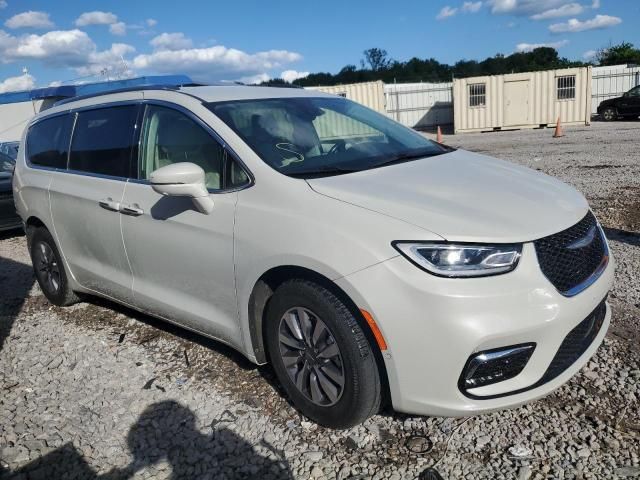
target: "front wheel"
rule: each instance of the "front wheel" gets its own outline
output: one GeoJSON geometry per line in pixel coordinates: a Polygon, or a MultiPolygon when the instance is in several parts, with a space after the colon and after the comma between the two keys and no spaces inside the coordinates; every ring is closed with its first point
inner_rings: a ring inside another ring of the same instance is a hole
{"type": "Polygon", "coordinates": [[[613,121],[617,119],[618,115],[616,109],[611,107],[606,107],[603,111],[601,115],[604,121],[613,121]]]}
{"type": "Polygon", "coordinates": [[[276,290],[267,307],[265,334],[270,361],[280,382],[295,406],[305,415],[323,426],[334,428],[347,428],[358,424],[379,410],[381,398],[381,382],[373,350],[354,315],[337,296],[324,287],[312,282],[303,280],[293,280],[285,283],[276,290]]]}

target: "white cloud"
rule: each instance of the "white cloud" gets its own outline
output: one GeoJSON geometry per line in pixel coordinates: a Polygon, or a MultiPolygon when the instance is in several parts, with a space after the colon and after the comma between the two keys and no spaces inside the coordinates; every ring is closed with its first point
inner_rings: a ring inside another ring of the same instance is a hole
{"type": "Polygon", "coordinates": [[[0,82],[0,93],[15,91],[29,90],[35,88],[35,78],[31,75],[28,74],[19,76],[6,78],[4,81],[0,82]]]}
{"type": "Polygon", "coordinates": [[[227,47],[220,45],[210,47],[176,50],[160,50],[147,54],[138,55],[133,60],[133,66],[137,69],[151,71],[159,73],[169,73],[182,72],[195,78],[204,80],[253,75],[280,67],[286,64],[296,62],[303,58],[300,54],[284,50],[272,50],[254,53],[250,54],[240,50],[227,47]]]}
{"type": "Polygon", "coordinates": [[[591,8],[594,9],[599,9],[601,5],[601,4],[600,0],[593,0],[592,3],[591,8]]]}
{"type": "Polygon", "coordinates": [[[529,16],[537,14],[553,9],[561,8],[562,6],[571,2],[564,0],[487,0],[493,14],[506,14],[522,16],[522,15],[529,16]]]}
{"type": "Polygon", "coordinates": [[[270,75],[266,73],[257,74],[243,77],[241,77],[238,81],[241,83],[248,85],[259,84],[267,81],[271,79],[270,75]]]}
{"type": "Polygon", "coordinates": [[[3,9],[7,7],[8,5],[6,1],[4,0],[0,0],[0,9],[3,9]]]}
{"type": "Polygon", "coordinates": [[[461,11],[465,13],[475,13],[479,11],[481,9],[482,5],[482,1],[475,1],[477,2],[469,1],[465,1],[461,7],[461,11]]]}
{"type": "Polygon", "coordinates": [[[549,30],[554,33],[561,33],[568,32],[572,33],[597,29],[603,29],[612,27],[622,23],[622,19],[618,17],[606,15],[596,15],[593,19],[582,21],[574,18],[562,23],[553,24],[549,26],[549,30]]]}
{"type": "Polygon", "coordinates": [[[109,25],[114,24],[118,22],[118,17],[114,14],[110,12],[96,11],[82,13],[75,21],[75,25],[79,27],[91,25],[109,25]]]}
{"type": "Polygon", "coordinates": [[[135,52],[135,48],[130,45],[122,43],[113,43],[110,49],[102,51],[93,51],[87,57],[85,64],[75,69],[78,74],[84,76],[101,74],[105,70],[109,72],[117,72],[120,77],[127,77],[132,76],[133,72],[129,68],[127,64],[123,62],[124,57],[129,54],[135,52]]]}
{"type": "Polygon", "coordinates": [[[146,25],[149,27],[153,27],[157,25],[158,21],[152,18],[150,18],[146,20],[146,25]]]}
{"type": "Polygon", "coordinates": [[[543,47],[547,47],[557,49],[561,48],[567,45],[570,42],[567,40],[562,40],[562,41],[547,43],[520,43],[516,45],[516,52],[521,53],[530,52],[537,48],[543,47]]]}
{"type": "Polygon", "coordinates": [[[582,58],[586,61],[591,61],[595,59],[598,53],[596,50],[587,50],[582,56],[582,58]]]}
{"type": "Polygon", "coordinates": [[[28,11],[13,16],[6,21],[5,24],[8,28],[14,29],[23,28],[52,28],[54,25],[50,19],[48,13],[37,11],[28,11]]]}
{"type": "Polygon", "coordinates": [[[96,45],[85,32],[76,29],[65,31],[51,31],[41,35],[32,34],[19,37],[14,37],[0,30],[0,57],[4,63],[17,60],[40,60],[51,66],[60,67],[69,66],[76,67],[82,65],[90,54],[95,51],[96,45]]]}
{"type": "Polygon", "coordinates": [[[117,36],[122,36],[126,35],[127,29],[127,25],[123,22],[118,22],[110,25],[109,28],[110,33],[117,36]]]}
{"type": "Polygon", "coordinates": [[[182,33],[178,32],[176,33],[163,33],[153,38],[149,43],[156,51],[167,50],[182,50],[191,48],[194,43],[182,33]]]}
{"type": "Polygon", "coordinates": [[[436,17],[436,19],[441,20],[454,16],[457,12],[459,8],[453,8],[449,6],[446,6],[441,9],[439,13],[436,17]]]}
{"type": "Polygon", "coordinates": [[[545,11],[541,13],[535,14],[530,17],[534,20],[544,20],[581,14],[585,8],[581,4],[577,3],[569,3],[556,8],[550,9],[545,11]]]}
{"type": "Polygon", "coordinates": [[[286,70],[281,73],[280,78],[284,80],[285,82],[290,83],[298,79],[306,77],[311,73],[309,72],[301,72],[294,70],[286,70]]]}

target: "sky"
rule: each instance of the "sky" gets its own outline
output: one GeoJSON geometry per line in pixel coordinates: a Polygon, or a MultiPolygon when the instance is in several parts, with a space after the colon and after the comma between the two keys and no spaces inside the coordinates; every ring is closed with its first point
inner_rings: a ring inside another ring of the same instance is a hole
{"type": "Polygon", "coordinates": [[[348,64],[359,65],[364,50],[373,47],[385,49],[392,58],[402,61],[413,57],[434,58],[441,62],[453,63],[461,59],[482,59],[499,53],[508,54],[544,45],[557,48],[561,56],[577,60],[590,60],[598,49],[627,40],[640,47],[640,0],[407,0],[394,2],[371,0],[325,0],[321,3],[301,0],[250,0],[217,2],[210,0],[100,0],[0,0],[0,93],[66,83],[90,82],[152,74],[186,74],[198,82],[229,81],[253,82],[270,78],[281,78],[291,81],[310,72],[326,71],[335,73],[348,64]]]}

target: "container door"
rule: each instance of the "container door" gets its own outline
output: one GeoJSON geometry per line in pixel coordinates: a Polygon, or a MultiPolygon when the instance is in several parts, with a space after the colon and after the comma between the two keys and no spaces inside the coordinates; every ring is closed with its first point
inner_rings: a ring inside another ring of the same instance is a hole
{"type": "Polygon", "coordinates": [[[504,87],[504,126],[512,126],[525,125],[529,124],[529,80],[522,81],[513,81],[505,82],[504,87]]]}

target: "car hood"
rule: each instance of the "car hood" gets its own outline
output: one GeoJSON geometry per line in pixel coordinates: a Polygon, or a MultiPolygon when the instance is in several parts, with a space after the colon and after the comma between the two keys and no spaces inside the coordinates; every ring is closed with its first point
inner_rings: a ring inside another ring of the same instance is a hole
{"type": "Polygon", "coordinates": [[[508,243],[531,241],[565,229],[581,220],[589,209],[586,199],[578,191],[556,179],[536,171],[482,155],[459,150],[446,154],[349,174],[307,180],[313,190],[323,195],[390,216],[420,227],[451,241],[508,243]]]}
{"type": "Polygon", "coordinates": [[[601,101],[599,105],[600,109],[602,107],[614,105],[618,102],[617,101],[621,100],[624,97],[615,97],[617,98],[612,98],[604,100],[602,102],[601,101]]]}

